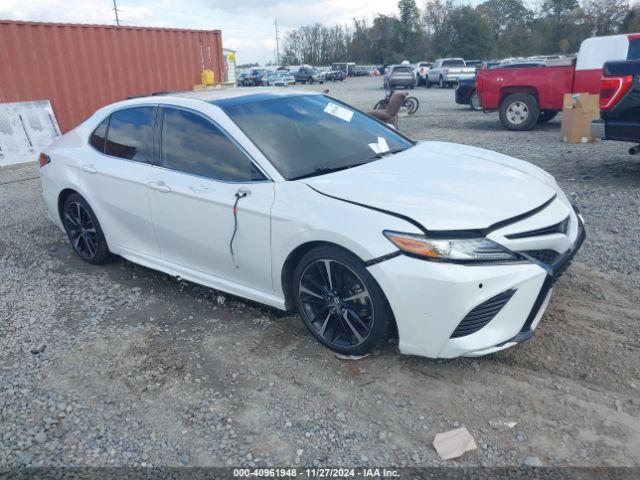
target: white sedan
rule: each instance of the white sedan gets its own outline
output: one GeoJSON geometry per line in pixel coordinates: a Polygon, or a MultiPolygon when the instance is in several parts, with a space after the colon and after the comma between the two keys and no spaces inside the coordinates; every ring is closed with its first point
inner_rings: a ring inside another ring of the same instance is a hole
{"type": "Polygon", "coordinates": [[[233,89],[131,99],[104,107],[40,154],[43,194],[52,221],[67,233],[74,251],[87,262],[100,265],[116,255],[153,269],[284,310],[296,310],[313,336],[330,349],[345,355],[365,355],[389,336],[398,335],[401,353],[444,358],[481,355],[504,349],[530,338],[548,303],[554,282],[579,248],[584,237],[583,221],[551,176],[532,164],[487,150],[444,142],[414,142],[386,125],[341,102],[321,94],[263,89],[233,89]]]}

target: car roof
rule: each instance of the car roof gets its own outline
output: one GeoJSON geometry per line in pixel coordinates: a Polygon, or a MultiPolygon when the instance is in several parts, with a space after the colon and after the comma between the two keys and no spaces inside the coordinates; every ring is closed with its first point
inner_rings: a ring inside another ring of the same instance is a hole
{"type": "Polygon", "coordinates": [[[284,90],[280,88],[268,87],[259,87],[249,88],[231,87],[201,91],[184,91],[160,93],[150,95],[134,97],[105,106],[104,108],[122,107],[142,105],[158,103],[166,103],[180,105],[182,99],[197,100],[212,104],[219,106],[241,103],[246,103],[262,101],[272,99],[308,95],[321,95],[321,92],[305,90],[284,90]]]}
{"type": "Polygon", "coordinates": [[[266,87],[255,87],[250,89],[233,87],[231,88],[223,88],[204,91],[191,91],[179,92],[163,95],[163,98],[177,97],[178,98],[187,98],[196,100],[200,100],[210,103],[215,103],[222,100],[243,98],[247,100],[254,99],[256,100],[263,99],[267,96],[274,98],[282,97],[297,96],[309,94],[321,94],[317,92],[302,90],[289,91],[266,87]]]}

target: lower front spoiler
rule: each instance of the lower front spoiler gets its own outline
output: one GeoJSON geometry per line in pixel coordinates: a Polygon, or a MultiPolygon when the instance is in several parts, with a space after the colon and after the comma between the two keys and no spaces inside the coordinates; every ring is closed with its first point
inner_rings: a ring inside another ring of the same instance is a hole
{"type": "Polygon", "coordinates": [[[476,357],[498,352],[524,342],[532,338],[533,333],[546,309],[550,300],[555,282],[556,282],[568,267],[579,249],[586,238],[586,234],[581,216],[577,211],[578,221],[578,235],[572,248],[555,261],[552,265],[542,264],[541,266],[547,270],[547,276],[521,331],[514,337],[500,344],[487,348],[466,353],[464,356],[469,357],[476,357]]]}

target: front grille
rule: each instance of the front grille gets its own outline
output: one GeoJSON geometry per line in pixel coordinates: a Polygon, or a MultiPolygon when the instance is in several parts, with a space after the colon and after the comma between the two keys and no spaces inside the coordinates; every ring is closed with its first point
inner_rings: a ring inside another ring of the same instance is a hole
{"type": "Polygon", "coordinates": [[[503,292],[491,298],[472,309],[463,319],[451,335],[450,338],[457,338],[469,335],[478,331],[490,322],[500,311],[513,295],[516,290],[512,289],[503,292]]]}
{"type": "Polygon", "coordinates": [[[532,257],[537,260],[550,265],[554,263],[561,254],[551,249],[542,249],[540,250],[531,250],[523,251],[522,253],[526,254],[532,257]]]}
{"type": "Polygon", "coordinates": [[[556,224],[538,229],[525,232],[522,232],[506,235],[506,238],[511,239],[527,238],[532,237],[554,234],[560,233],[561,234],[567,234],[570,217],[567,217],[562,221],[556,224]]]}

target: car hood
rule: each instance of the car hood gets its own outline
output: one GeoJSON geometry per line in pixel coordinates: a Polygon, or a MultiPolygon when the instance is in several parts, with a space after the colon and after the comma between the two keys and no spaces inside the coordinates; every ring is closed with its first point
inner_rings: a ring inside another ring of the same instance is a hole
{"type": "Polygon", "coordinates": [[[551,176],[532,164],[488,150],[445,142],[422,142],[407,150],[361,166],[325,175],[304,179],[305,183],[320,193],[344,200],[406,216],[419,223],[428,230],[451,230],[482,229],[533,210],[550,200],[555,194],[555,182],[551,176]]]}

